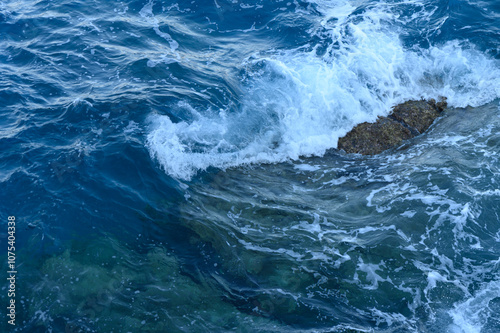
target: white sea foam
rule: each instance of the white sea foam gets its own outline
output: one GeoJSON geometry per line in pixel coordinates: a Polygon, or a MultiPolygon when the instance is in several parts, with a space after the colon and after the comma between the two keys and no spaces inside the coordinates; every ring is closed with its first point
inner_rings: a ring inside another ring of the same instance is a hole
{"type": "MultiPolygon", "coordinates": [[[[454,41],[424,49],[406,49],[400,39],[401,28],[392,27],[400,18],[383,7],[375,6],[361,14],[354,14],[355,6],[348,2],[333,5],[329,2],[315,1],[323,16],[318,18],[320,28],[309,32],[325,40],[330,40],[326,54],[319,56],[316,50],[299,49],[275,52],[271,55],[254,55],[243,63],[248,78],[242,86],[239,106],[235,109],[205,110],[187,106],[188,111],[198,115],[190,120],[174,122],[166,115],[151,115],[151,128],[147,141],[151,153],[171,176],[182,179],[190,179],[194,174],[211,166],[221,168],[258,163],[273,163],[297,159],[301,156],[322,156],[329,148],[336,148],[338,139],[358,123],[375,120],[377,116],[387,114],[393,105],[408,99],[447,97],[450,105],[455,107],[478,106],[500,97],[500,71],[498,62],[460,42],[454,41]]],[[[144,18],[151,19],[151,2],[142,11],[144,18]]],[[[171,45],[172,52],[177,45],[171,45]]]]}
{"type": "Polygon", "coordinates": [[[154,1],[150,0],[141,10],[139,13],[153,28],[157,35],[163,38],[168,42],[172,52],[173,52],[177,55],[175,52],[179,46],[178,42],[172,38],[170,34],[160,31],[159,21],[153,13],[153,9],[154,1]]]}
{"type": "Polygon", "coordinates": [[[318,166],[306,164],[297,164],[299,165],[295,165],[295,168],[302,171],[315,171],[320,170],[320,167],[318,166]]]}
{"type": "Polygon", "coordinates": [[[366,273],[366,281],[372,284],[362,286],[365,289],[369,289],[373,290],[378,288],[378,283],[387,281],[389,280],[383,278],[376,272],[384,269],[380,267],[385,267],[385,263],[383,261],[378,264],[364,263],[360,257],[359,262],[357,267],[359,271],[366,273]]]}
{"type": "Polygon", "coordinates": [[[491,281],[480,291],[475,295],[464,302],[455,305],[455,306],[449,313],[453,320],[453,324],[448,328],[448,332],[453,333],[480,333],[489,316],[490,309],[489,304],[493,299],[500,297],[500,282],[496,281],[491,281]]]}

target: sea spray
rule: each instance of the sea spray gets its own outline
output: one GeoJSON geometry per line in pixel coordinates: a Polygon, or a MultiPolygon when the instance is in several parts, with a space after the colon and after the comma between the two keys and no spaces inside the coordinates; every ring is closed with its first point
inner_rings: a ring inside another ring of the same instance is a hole
{"type": "Polygon", "coordinates": [[[146,141],[152,157],[158,160],[168,174],[179,179],[189,179],[200,171],[209,167],[224,168],[247,164],[274,163],[297,159],[301,156],[323,156],[328,149],[337,147],[338,139],[359,123],[374,120],[379,116],[388,114],[393,105],[410,99],[448,97],[449,107],[480,106],[500,96],[500,72],[498,61],[490,58],[477,50],[467,42],[455,40],[425,48],[404,46],[401,37],[401,27],[396,24],[404,19],[393,9],[384,12],[386,5],[369,7],[359,13],[346,3],[336,15],[336,8],[325,9],[322,1],[319,6],[323,16],[317,18],[321,24],[310,33],[320,39],[317,45],[307,45],[288,50],[277,50],[254,55],[242,62],[241,95],[236,106],[218,110],[197,110],[186,101],[181,101],[178,105],[191,115],[189,120],[174,120],[166,115],[153,114],[149,119],[151,128],[146,141]],[[320,44],[326,44],[327,52],[318,52],[320,44]]]}

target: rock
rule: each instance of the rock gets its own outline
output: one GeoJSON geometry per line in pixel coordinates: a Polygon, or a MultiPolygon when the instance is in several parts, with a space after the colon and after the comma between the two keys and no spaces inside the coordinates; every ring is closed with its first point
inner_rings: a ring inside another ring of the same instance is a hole
{"type": "Polygon", "coordinates": [[[398,145],[402,144],[403,140],[409,139],[414,136],[409,129],[400,123],[392,119],[385,117],[379,117],[375,123],[368,123],[366,122],[358,125],[345,136],[339,139],[338,145],[338,149],[342,149],[348,153],[357,153],[365,155],[372,155],[380,153],[385,150],[398,145]]]}
{"type": "Polygon", "coordinates": [[[432,99],[428,101],[408,101],[397,105],[393,108],[393,112],[388,117],[379,117],[375,123],[363,123],[356,126],[343,137],[339,139],[338,148],[343,150],[348,153],[357,153],[365,155],[371,155],[378,154],[385,150],[401,145],[403,141],[409,139],[426,131],[433,122],[447,106],[446,99],[443,97],[439,103],[432,99]]]}
{"type": "Polygon", "coordinates": [[[401,123],[406,124],[415,135],[421,134],[427,130],[428,128],[439,115],[440,112],[437,108],[435,104],[433,105],[432,101],[429,102],[423,101],[408,101],[394,107],[392,114],[388,117],[392,118],[401,123]]]}
{"type": "Polygon", "coordinates": [[[447,108],[447,101],[446,103],[447,98],[445,97],[441,97],[441,101],[437,103],[436,104],[437,109],[441,112],[442,111],[447,108]]]}

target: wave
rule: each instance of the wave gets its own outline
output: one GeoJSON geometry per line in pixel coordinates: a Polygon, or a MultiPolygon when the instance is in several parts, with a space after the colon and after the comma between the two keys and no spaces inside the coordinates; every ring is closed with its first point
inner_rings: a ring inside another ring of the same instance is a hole
{"type": "MultiPolygon", "coordinates": [[[[247,164],[274,163],[297,159],[302,156],[322,156],[328,149],[336,148],[338,139],[358,123],[375,120],[377,116],[386,115],[393,105],[410,99],[447,97],[450,107],[480,106],[500,97],[500,68],[498,61],[477,50],[469,41],[451,40],[439,45],[406,47],[403,41],[404,25],[416,17],[403,19],[393,4],[389,10],[387,4],[360,9],[347,2],[335,5],[316,0],[317,23],[308,33],[321,41],[314,45],[302,45],[294,49],[278,50],[255,54],[242,62],[241,94],[238,107],[199,109],[186,99],[170,107],[179,109],[190,116],[185,120],[175,121],[166,115],[153,114],[150,118],[150,131],[146,141],[152,157],[157,159],[168,174],[178,179],[189,180],[199,171],[210,167],[225,168],[247,164]]],[[[431,16],[436,9],[420,6],[419,20],[431,16]]]]}

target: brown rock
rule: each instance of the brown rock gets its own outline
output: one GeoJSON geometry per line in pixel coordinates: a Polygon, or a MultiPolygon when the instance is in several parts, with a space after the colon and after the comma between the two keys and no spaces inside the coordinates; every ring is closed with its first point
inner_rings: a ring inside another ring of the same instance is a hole
{"type": "Polygon", "coordinates": [[[429,102],[423,100],[419,101],[408,101],[398,105],[393,108],[393,113],[388,117],[390,117],[410,127],[410,130],[415,131],[419,134],[423,133],[433,122],[439,115],[440,111],[437,109],[437,105],[432,105],[433,99],[429,102]]]}
{"type": "Polygon", "coordinates": [[[436,107],[440,112],[447,108],[447,101],[446,103],[447,98],[445,97],[441,97],[441,101],[437,103],[436,102],[436,107]]]}
{"type": "Polygon", "coordinates": [[[379,117],[375,123],[363,123],[356,126],[345,136],[339,139],[338,145],[338,149],[342,149],[348,153],[357,153],[365,155],[374,155],[392,147],[400,145],[404,140],[414,137],[410,130],[400,123],[392,119],[385,117],[379,117]]]}
{"type": "Polygon", "coordinates": [[[393,113],[387,117],[379,117],[375,123],[364,123],[360,124],[355,127],[343,137],[339,139],[338,148],[350,153],[357,153],[365,155],[372,155],[380,153],[387,149],[401,145],[404,141],[422,133],[426,130],[447,106],[446,98],[442,97],[440,102],[436,103],[434,99],[427,101],[422,100],[418,101],[408,101],[398,105],[393,108],[393,113]]]}

